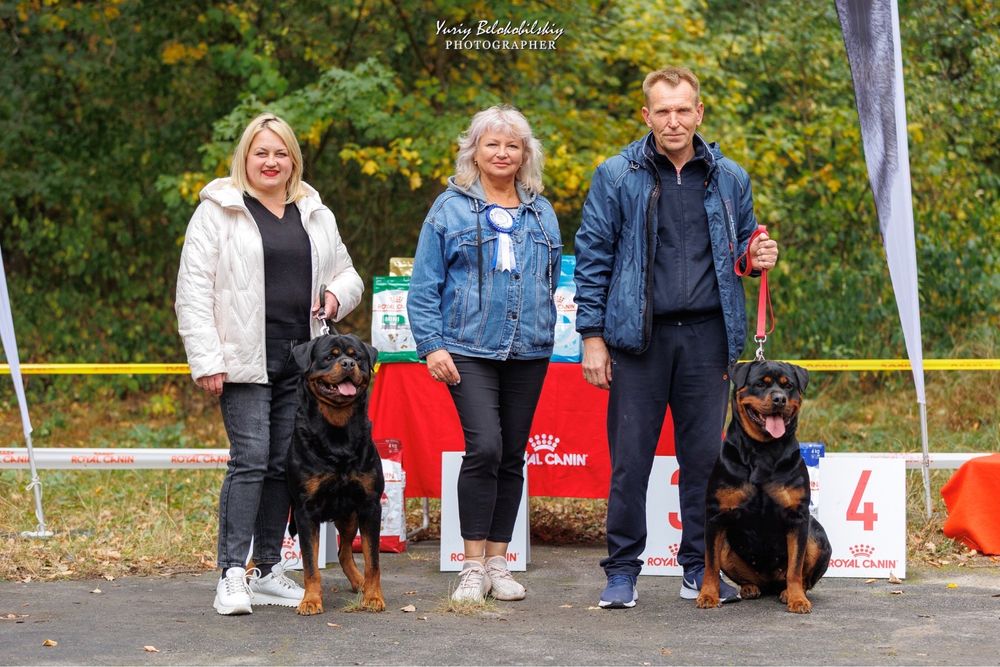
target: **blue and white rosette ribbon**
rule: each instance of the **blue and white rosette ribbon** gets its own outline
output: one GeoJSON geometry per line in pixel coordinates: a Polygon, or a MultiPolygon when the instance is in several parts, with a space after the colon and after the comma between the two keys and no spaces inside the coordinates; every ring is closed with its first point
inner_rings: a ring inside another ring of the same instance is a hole
{"type": "Polygon", "coordinates": [[[491,228],[498,233],[496,250],[494,258],[494,271],[516,271],[516,260],[510,235],[515,230],[517,223],[509,211],[504,208],[494,204],[489,206],[485,211],[487,220],[491,228]]]}

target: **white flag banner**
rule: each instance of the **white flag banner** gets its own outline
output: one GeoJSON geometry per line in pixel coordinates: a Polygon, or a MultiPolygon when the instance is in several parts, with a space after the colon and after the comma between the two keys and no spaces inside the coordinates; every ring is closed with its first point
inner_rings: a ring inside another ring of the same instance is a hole
{"type": "Polygon", "coordinates": [[[908,356],[910,360],[920,412],[925,504],[928,519],[932,512],[929,473],[929,453],[916,259],[899,20],[897,0],[835,0],[852,75],[867,168],[908,356]]]}
{"type": "Polygon", "coordinates": [[[853,79],[867,168],[874,197],[891,279],[901,321],[907,351],[912,367],[918,402],[924,405],[925,397],[918,289],[903,79],[897,0],[836,0],[837,7],[853,79]]]}
{"type": "Polygon", "coordinates": [[[7,362],[9,367],[20,409],[23,430],[26,438],[30,437],[32,429],[30,422],[20,369],[18,352],[14,332],[12,315],[2,255],[2,249],[0,249],[0,337],[7,362]]]}

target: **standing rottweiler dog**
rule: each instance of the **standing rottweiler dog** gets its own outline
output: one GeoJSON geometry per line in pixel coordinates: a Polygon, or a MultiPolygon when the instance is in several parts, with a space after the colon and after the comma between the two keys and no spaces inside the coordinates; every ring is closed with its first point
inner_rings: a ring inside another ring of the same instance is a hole
{"type": "Polygon", "coordinates": [[[825,574],[832,549],[823,528],[809,513],[810,490],[808,473],[795,434],[802,394],[808,382],[808,371],[798,366],[774,361],[756,361],[737,365],[733,372],[732,416],[720,455],[709,479],[707,493],[705,578],[696,604],[700,608],[719,607],[720,569],[739,586],[742,599],[755,599],[766,593],[778,593],[790,612],[809,613],[812,606],[805,593],[825,574]]]}
{"type": "Polygon", "coordinates": [[[354,591],[363,591],[362,606],[371,611],[383,611],[385,606],[381,588],[379,564],[379,546],[382,496],[384,483],[381,461],[371,436],[371,424],[367,415],[367,393],[378,351],[352,335],[325,335],[293,348],[293,355],[303,373],[299,388],[299,404],[287,465],[287,477],[293,509],[292,536],[298,531],[303,561],[305,594],[296,611],[301,615],[323,613],[321,578],[317,566],[320,523],[333,520],[340,537],[338,560],[354,591]],[[357,569],[352,551],[352,542],[360,529],[365,576],[357,569]]]}

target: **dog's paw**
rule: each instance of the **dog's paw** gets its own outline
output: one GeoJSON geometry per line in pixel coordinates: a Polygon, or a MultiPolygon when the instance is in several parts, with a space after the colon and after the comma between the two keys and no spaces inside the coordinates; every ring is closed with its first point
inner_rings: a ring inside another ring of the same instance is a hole
{"type": "Polygon", "coordinates": [[[362,602],[362,607],[366,610],[372,612],[381,612],[385,610],[385,603],[383,598],[380,596],[365,597],[362,602]]]}
{"type": "Polygon", "coordinates": [[[313,615],[320,614],[324,612],[322,601],[318,599],[314,599],[304,598],[298,606],[296,610],[299,615],[313,615]]]}
{"type": "Polygon", "coordinates": [[[751,584],[743,584],[740,589],[740,595],[743,600],[757,599],[761,596],[761,592],[758,586],[751,584]]]}
{"type": "Polygon", "coordinates": [[[699,594],[699,595],[696,601],[697,608],[704,609],[710,609],[720,607],[721,605],[718,595],[714,595],[703,592],[699,594]]]}
{"type": "Polygon", "coordinates": [[[804,596],[800,598],[794,598],[788,601],[787,606],[787,611],[794,613],[806,614],[811,612],[811,602],[804,596]]]}

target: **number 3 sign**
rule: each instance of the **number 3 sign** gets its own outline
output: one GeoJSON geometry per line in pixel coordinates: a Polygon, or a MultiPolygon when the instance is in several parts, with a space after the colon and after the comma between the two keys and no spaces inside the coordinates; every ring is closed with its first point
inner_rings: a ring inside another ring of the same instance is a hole
{"type": "Polygon", "coordinates": [[[903,579],[906,572],[906,518],[905,463],[901,460],[830,456],[829,451],[819,464],[819,474],[822,493],[819,509],[819,518],[828,535],[833,551],[826,577],[888,577],[892,574],[903,579]]]}

